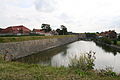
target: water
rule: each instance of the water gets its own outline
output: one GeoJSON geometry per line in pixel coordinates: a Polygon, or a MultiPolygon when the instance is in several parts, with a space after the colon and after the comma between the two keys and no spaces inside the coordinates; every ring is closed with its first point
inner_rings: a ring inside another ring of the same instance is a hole
{"type": "Polygon", "coordinates": [[[17,61],[28,63],[40,64],[45,65],[55,66],[56,67],[65,66],[65,67],[69,66],[71,59],[76,57],[74,56],[80,57],[80,55],[87,52],[92,51],[96,52],[95,57],[96,55],[96,58],[94,62],[95,63],[95,67],[93,68],[98,69],[105,69],[107,67],[113,67],[113,69],[115,72],[119,72],[120,74],[120,61],[119,63],[120,59],[120,53],[118,51],[104,45],[99,45],[95,43],[92,41],[77,41],[66,45],[51,49],[35,54],[22,58],[18,59],[17,61]]]}

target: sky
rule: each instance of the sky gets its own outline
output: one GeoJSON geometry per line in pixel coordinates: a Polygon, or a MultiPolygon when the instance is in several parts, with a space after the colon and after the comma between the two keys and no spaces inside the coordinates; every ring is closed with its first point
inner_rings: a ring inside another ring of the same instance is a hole
{"type": "Polygon", "coordinates": [[[54,29],[60,28],[60,25],[65,25],[68,29],[68,31],[77,32],[81,33],[84,32],[100,32],[108,30],[115,30],[116,32],[120,32],[120,0],[0,0],[0,28],[5,28],[11,26],[19,25],[23,25],[31,29],[32,30],[33,28],[40,29],[42,23],[50,24],[53,30],[54,29]]]}

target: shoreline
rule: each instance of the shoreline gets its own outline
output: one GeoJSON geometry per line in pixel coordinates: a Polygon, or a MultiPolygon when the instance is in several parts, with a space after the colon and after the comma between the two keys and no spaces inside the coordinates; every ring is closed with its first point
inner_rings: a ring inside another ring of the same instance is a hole
{"type": "Polygon", "coordinates": [[[115,45],[111,44],[107,44],[99,41],[93,41],[96,43],[102,45],[100,44],[105,45],[112,48],[116,49],[116,50],[120,51],[120,46],[115,45]]]}
{"type": "Polygon", "coordinates": [[[10,60],[14,59],[13,60],[18,58],[27,56],[33,54],[37,53],[41,51],[47,50],[52,48],[64,45],[78,40],[78,37],[76,36],[65,36],[67,37],[58,38],[60,37],[56,38],[54,38],[50,39],[52,38],[48,39],[50,38],[46,39],[34,40],[19,42],[4,43],[0,43],[0,53],[11,55],[12,55],[12,59],[8,59],[10,60]]]}
{"type": "MultiPolygon", "coordinates": [[[[0,79],[3,80],[82,80],[80,79],[85,80],[119,80],[120,78],[119,73],[117,76],[116,73],[112,72],[107,72],[107,70],[104,74],[104,72],[100,72],[96,70],[94,70],[82,71],[81,69],[77,68],[71,68],[59,67],[59,68],[47,66],[42,66],[38,64],[29,64],[17,62],[12,62],[1,60],[0,61],[0,76],[1,74],[0,79]]],[[[2,59],[1,56],[0,59],[2,59]]]]}

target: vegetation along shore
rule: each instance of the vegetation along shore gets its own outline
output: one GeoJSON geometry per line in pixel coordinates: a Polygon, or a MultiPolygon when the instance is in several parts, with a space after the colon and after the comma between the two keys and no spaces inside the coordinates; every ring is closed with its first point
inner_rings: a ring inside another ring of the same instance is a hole
{"type": "Polygon", "coordinates": [[[12,62],[4,61],[3,59],[3,55],[0,55],[0,80],[120,80],[120,78],[119,74],[116,73],[109,69],[103,70],[94,70],[92,69],[94,65],[93,62],[94,61],[93,57],[89,57],[92,55],[90,53],[88,56],[84,55],[78,60],[74,59],[73,61],[72,59],[72,65],[69,67],[68,68],[64,67],[59,67],[59,68],[48,66],[43,66],[39,64],[29,64],[17,62],[12,62]]]}

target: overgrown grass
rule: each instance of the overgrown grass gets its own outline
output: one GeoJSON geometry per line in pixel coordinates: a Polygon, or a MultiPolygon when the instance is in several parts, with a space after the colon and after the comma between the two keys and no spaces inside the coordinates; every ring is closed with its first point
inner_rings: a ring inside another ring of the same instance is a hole
{"type": "MultiPolygon", "coordinates": [[[[77,69],[75,71],[79,76],[84,77],[88,76],[89,75],[93,74],[97,76],[108,77],[120,77],[117,73],[113,72],[112,68],[108,67],[105,69],[98,70],[94,70],[94,65],[95,67],[94,62],[96,58],[95,56],[95,52],[90,51],[90,52],[82,54],[79,58],[76,57],[72,59],[71,60],[70,68],[75,69],[77,69]],[[94,73],[91,73],[92,72],[94,73]]],[[[96,77],[92,75],[91,77],[96,77]]]]}
{"type": "Polygon", "coordinates": [[[119,45],[120,47],[120,41],[117,41],[117,45],[119,45]]]}
{"type": "Polygon", "coordinates": [[[96,59],[95,54],[95,52],[91,52],[91,50],[89,53],[85,53],[83,54],[78,58],[74,57],[76,58],[71,59],[71,63],[70,66],[71,68],[75,68],[80,69],[84,71],[92,70],[94,66],[94,60],[96,59]]]}
{"type": "Polygon", "coordinates": [[[97,40],[103,43],[110,44],[112,44],[112,40],[106,37],[102,37],[97,40]]]}
{"type": "Polygon", "coordinates": [[[106,69],[102,69],[95,71],[101,76],[118,76],[118,74],[114,72],[113,73],[113,68],[111,67],[106,67],[106,69]]]}
{"type": "Polygon", "coordinates": [[[0,80],[120,80],[120,77],[118,76],[102,76],[95,71],[93,70],[84,71],[78,68],[69,68],[61,67],[59,68],[47,66],[42,66],[38,64],[28,64],[16,62],[7,62],[2,60],[3,56],[0,56],[0,80]]]}
{"type": "Polygon", "coordinates": [[[57,38],[70,37],[74,37],[76,35],[58,35],[54,36],[23,36],[9,37],[0,37],[0,43],[5,43],[12,42],[16,42],[25,41],[32,40],[45,39],[53,38],[57,38]]]}

